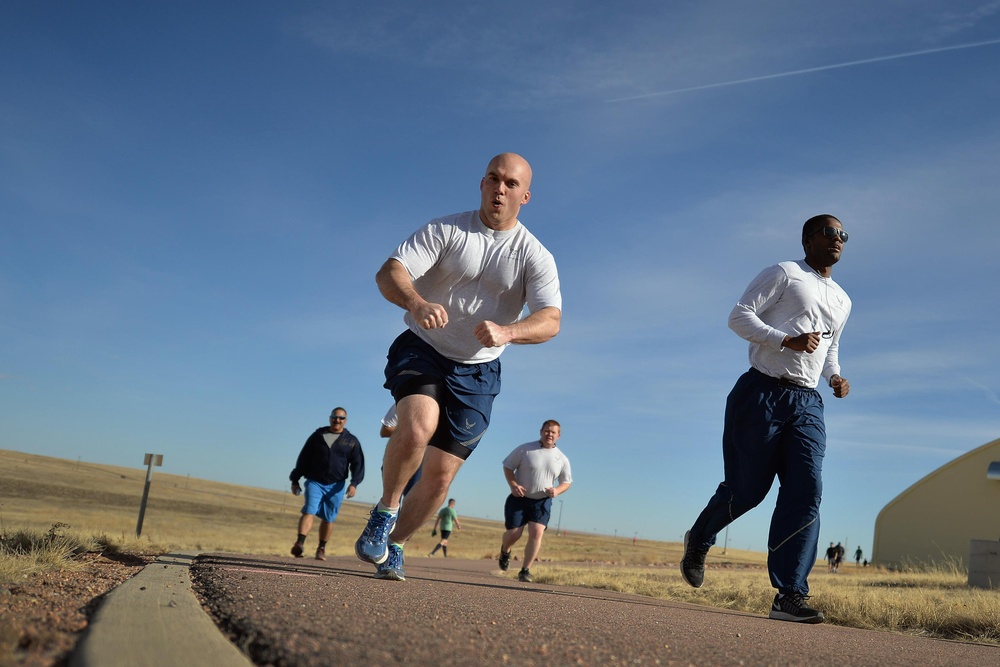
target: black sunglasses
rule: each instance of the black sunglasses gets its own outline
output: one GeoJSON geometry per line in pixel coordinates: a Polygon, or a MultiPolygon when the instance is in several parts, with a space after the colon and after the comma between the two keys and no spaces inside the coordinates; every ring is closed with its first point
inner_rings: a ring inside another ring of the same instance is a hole
{"type": "Polygon", "coordinates": [[[335,415],[330,417],[331,420],[345,421],[348,417],[344,416],[335,415]]]}
{"type": "Polygon", "coordinates": [[[846,231],[830,226],[826,226],[821,229],[817,230],[806,236],[808,237],[822,232],[824,236],[829,239],[840,238],[841,242],[845,243],[848,241],[849,235],[846,231]]]}

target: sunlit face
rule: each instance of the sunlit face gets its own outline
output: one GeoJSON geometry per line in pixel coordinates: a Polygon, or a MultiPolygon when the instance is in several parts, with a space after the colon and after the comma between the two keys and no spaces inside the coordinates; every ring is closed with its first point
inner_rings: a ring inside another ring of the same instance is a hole
{"type": "Polygon", "coordinates": [[[520,155],[506,153],[497,156],[488,165],[486,174],[481,181],[481,201],[480,218],[485,225],[495,230],[508,230],[515,226],[520,208],[530,200],[529,190],[532,174],[530,166],[520,155]]]}
{"type": "Polygon", "coordinates": [[[561,434],[561,430],[559,426],[550,424],[543,427],[540,432],[541,437],[540,441],[543,448],[551,448],[555,446],[561,434]]]}
{"type": "Polygon", "coordinates": [[[830,267],[837,263],[841,257],[845,242],[837,235],[831,237],[824,233],[824,227],[831,227],[838,230],[844,230],[841,222],[834,218],[829,218],[821,226],[816,228],[804,239],[803,244],[807,262],[814,267],[820,266],[830,267]]]}
{"type": "Polygon", "coordinates": [[[330,416],[330,431],[334,433],[342,433],[345,427],[347,416],[345,411],[337,410],[330,416]]]}

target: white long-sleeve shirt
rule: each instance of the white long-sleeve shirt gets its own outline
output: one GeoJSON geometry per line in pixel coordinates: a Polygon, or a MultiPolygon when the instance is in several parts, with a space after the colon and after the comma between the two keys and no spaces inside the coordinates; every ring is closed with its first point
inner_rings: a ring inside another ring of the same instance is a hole
{"type": "Polygon", "coordinates": [[[823,278],[803,260],[783,262],[765,269],[752,281],[729,316],[729,327],[749,343],[749,358],[751,366],[767,375],[815,388],[821,376],[827,380],[840,373],[839,341],[853,304],[844,290],[830,278],[823,278]],[[811,354],[782,347],[785,338],[816,331],[823,333],[819,347],[811,354]]]}

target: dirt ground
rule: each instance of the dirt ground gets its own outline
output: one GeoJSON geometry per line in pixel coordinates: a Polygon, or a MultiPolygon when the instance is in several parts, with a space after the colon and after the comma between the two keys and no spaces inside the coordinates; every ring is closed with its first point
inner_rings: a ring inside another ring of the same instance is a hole
{"type": "Polygon", "coordinates": [[[20,583],[0,586],[0,667],[60,667],[67,664],[74,648],[103,597],[122,582],[135,575],[156,557],[142,555],[86,553],[76,557],[81,568],[35,575],[20,583]]]}

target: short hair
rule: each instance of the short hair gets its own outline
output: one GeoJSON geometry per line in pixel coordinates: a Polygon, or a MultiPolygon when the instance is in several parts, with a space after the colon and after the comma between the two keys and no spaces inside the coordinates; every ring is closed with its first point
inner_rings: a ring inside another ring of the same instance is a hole
{"type": "Polygon", "coordinates": [[[553,419],[551,419],[544,421],[541,427],[543,431],[547,426],[553,426],[558,427],[561,433],[561,426],[559,422],[553,419]]]}
{"type": "Polygon", "coordinates": [[[809,236],[817,230],[825,226],[828,222],[832,221],[841,222],[839,219],[832,215],[828,214],[822,214],[811,217],[803,224],[802,233],[803,244],[809,236]]]}
{"type": "Polygon", "coordinates": [[[331,411],[330,416],[332,418],[338,410],[343,412],[346,417],[347,413],[347,412],[345,408],[341,407],[337,406],[339,407],[336,407],[331,411]]]}
{"type": "Polygon", "coordinates": [[[452,503],[456,502],[454,498],[450,498],[448,501],[449,504],[452,503]]]}

